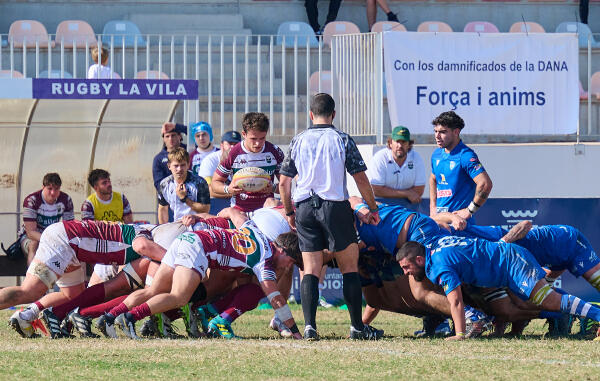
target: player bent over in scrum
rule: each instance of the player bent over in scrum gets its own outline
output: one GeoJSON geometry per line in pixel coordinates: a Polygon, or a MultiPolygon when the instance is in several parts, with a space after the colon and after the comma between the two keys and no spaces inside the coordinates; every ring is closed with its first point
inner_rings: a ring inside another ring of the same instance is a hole
{"type": "Polygon", "coordinates": [[[286,253],[298,253],[298,248],[284,248],[271,244],[258,228],[254,222],[248,220],[241,229],[231,230],[222,229],[202,231],[182,234],[170,247],[166,254],[149,291],[139,290],[130,295],[123,303],[113,309],[106,315],[107,331],[112,332],[114,328],[110,327],[118,315],[120,325],[125,328],[129,337],[137,338],[134,326],[135,322],[153,313],[160,312],[179,307],[187,303],[196,287],[206,275],[208,268],[236,272],[255,273],[264,292],[278,316],[293,333],[295,338],[300,339],[300,335],[288,305],[277,289],[275,270],[280,267],[289,267],[289,263],[295,260],[286,253]]]}
{"type": "Polygon", "coordinates": [[[406,274],[412,275],[417,280],[423,280],[426,276],[435,284],[441,285],[449,301],[457,335],[447,339],[454,340],[461,340],[465,338],[465,321],[463,295],[459,286],[463,283],[481,287],[507,287],[524,300],[528,300],[540,309],[559,312],[581,317],[588,317],[596,321],[600,320],[600,309],[574,296],[555,292],[544,279],[545,273],[532,255],[526,249],[514,244],[450,236],[438,240],[431,251],[416,242],[406,242],[398,252],[396,258],[406,274]]]}
{"type": "MultiPolygon", "coordinates": [[[[14,305],[34,302],[43,296],[45,292],[62,279],[58,284],[62,291],[67,290],[69,292],[50,293],[30,307],[36,309],[35,314],[47,307],[61,303],[80,294],[85,289],[82,262],[125,265],[141,257],[132,247],[134,241],[143,240],[150,243],[149,249],[146,254],[149,258],[160,260],[164,250],[151,242],[151,233],[143,227],[131,225],[123,225],[99,221],[82,221],[72,220],[57,223],[50,226],[43,232],[38,250],[27,272],[25,280],[21,286],[10,287],[0,290],[0,310],[14,305]]],[[[29,336],[34,332],[32,328],[29,332],[21,332],[25,336],[29,336]]]]}

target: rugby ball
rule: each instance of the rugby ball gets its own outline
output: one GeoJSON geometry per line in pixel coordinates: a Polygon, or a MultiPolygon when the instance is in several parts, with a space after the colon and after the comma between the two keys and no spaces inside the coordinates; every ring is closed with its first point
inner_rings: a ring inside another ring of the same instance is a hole
{"type": "Polygon", "coordinates": [[[234,186],[237,186],[242,189],[246,192],[258,192],[264,190],[269,184],[271,180],[271,176],[263,169],[258,167],[246,167],[236,172],[233,176],[231,184],[234,186]]]}

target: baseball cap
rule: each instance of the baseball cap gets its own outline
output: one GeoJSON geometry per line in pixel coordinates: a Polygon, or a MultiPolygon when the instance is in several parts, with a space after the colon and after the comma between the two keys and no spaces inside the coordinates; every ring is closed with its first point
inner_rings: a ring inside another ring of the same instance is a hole
{"type": "Polygon", "coordinates": [[[391,139],[395,141],[400,140],[408,141],[410,142],[411,141],[410,137],[410,133],[409,129],[403,126],[398,126],[393,129],[391,136],[391,139]]]}
{"type": "Polygon", "coordinates": [[[208,133],[210,141],[212,142],[213,138],[213,134],[211,126],[207,122],[201,121],[199,121],[191,126],[191,131],[193,136],[194,135],[199,132],[203,131],[208,133]]]}
{"type": "Polygon", "coordinates": [[[239,132],[235,131],[229,131],[222,135],[221,141],[226,141],[229,143],[239,143],[241,140],[241,135],[239,132]]]}

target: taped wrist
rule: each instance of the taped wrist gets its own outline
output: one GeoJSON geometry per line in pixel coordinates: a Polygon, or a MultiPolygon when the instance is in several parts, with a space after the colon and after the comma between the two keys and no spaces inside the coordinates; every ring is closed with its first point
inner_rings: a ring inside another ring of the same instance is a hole
{"type": "Polygon", "coordinates": [[[284,322],[288,320],[293,319],[293,316],[289,307],[286,303],[285,305],[275,310],[275,316],[282,322],[284,322]]]}

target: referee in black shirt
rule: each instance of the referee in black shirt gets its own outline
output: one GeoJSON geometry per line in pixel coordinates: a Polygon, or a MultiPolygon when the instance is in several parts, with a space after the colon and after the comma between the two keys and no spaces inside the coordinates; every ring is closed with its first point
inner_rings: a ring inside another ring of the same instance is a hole
{"type": "Polygon", "coordinates": [[[379,339],[383,332],[362,323],[361,315],[362,305],[362,293],[357,267],[359,253],[352,210],[348,201],[348,193],[346,187],[346,170],[352,175],[360,192],[370,209],[369,221],[376,225],[380,220],[372,189],[365,172],[367,168],[355,143],[349,135],[336,129],[332,124],[335,114],[335,102],[329,94],[319,93],[311,98],[310,117],[314,125],[293,138],[280,171],[280,193],[290,225],[297,228],[299,242],[304,264],[304,276],[301,283],[301,299],[305,322],[304,338],[308,340],[318,340],[315,321],[318,301],[318,290],[319,276],[323,263],[323,249],[333,252],[343,277],[343,293],[351,318],[350,337],[354,339],[379,339]],[[292,178],[298,176],[294,193],[295,211],[292,203],[291,192],[292,178]]]}

